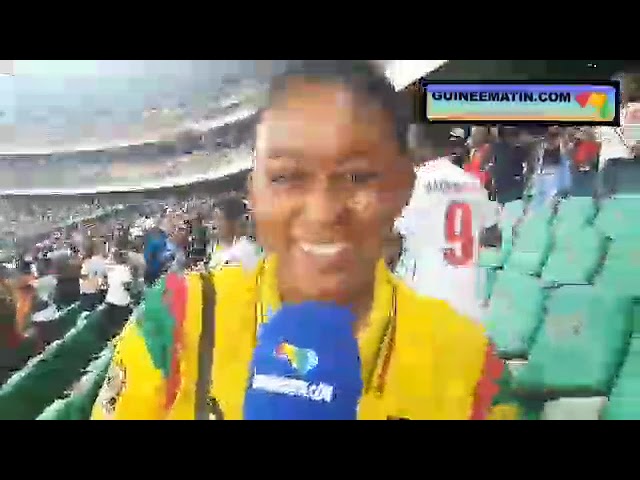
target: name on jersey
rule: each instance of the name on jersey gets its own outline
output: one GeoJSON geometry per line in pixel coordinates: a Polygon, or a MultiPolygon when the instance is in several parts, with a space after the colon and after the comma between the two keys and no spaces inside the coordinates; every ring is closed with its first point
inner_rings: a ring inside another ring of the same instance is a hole
{"type": "Polygon", "coordinates": [[[478,186],[472,183],[462,183],[445,180],[432,180],[423,182],[422,187],[425,193],[429,194],[434,193],[458,193],[468,191],[474,191],[478,189],[478,186]]]}

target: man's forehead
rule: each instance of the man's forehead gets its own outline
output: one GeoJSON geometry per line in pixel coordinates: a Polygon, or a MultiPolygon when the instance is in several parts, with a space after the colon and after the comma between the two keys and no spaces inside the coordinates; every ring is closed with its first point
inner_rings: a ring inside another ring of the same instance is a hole
{"type": "Polygon", "coordinates": [[[322,155],[334,155],[353,148],[366,149],[379,146],[384,142],[392,139],[390,122],[380,107],[374,104],[368,104],[361,99],[355,97],[345,89],[335,88],[331,90],[311,89],[304,92],[295,92],[264,113],[257,130],[256,149],[262,154],[288,149],[322,155]]]}

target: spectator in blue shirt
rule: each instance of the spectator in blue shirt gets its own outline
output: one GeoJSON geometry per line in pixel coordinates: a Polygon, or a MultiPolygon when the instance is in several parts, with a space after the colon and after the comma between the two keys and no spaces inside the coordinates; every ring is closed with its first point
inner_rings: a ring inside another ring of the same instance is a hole
{"type": "Polygon", "coordinates": [[[144,255],[146,267],[144,277],[145,283],[149,285],[156,281],[163,272],[166,262],[167,242],[168,238],[166,233],[156,226],[149,231],[145,237],[144,242],[144,255]]]}
{"type": "Polygon", "coordinates": [[[572,184],[571,165],[571,160],[565,153],[561,147],[561,133],[559,129],[550,127],[541,150],[539,157],[538,169],[534,176],[534,194],[530,208],[536,209],[542,207],[554,198],[565,194],[569,192],[572,184]]]}

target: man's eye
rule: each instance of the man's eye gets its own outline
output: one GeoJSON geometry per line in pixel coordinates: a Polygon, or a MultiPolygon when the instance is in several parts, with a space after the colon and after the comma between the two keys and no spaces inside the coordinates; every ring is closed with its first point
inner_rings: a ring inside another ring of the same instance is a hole
{"type": "Polygon", "coordinates": [[[347,174],[348,179],[355,184],[365,184],[378,178],[378,174],[374,172],[354,172],[347,174]]]}
{"type": "Polygon", "coordinates": [[[287,182],[288,180],[288,176],[284,175],[272,175],[270,178],[270,182],[274,184],[282,184],[287,182]]]}
{"type": "Polygon", "coordinates": [[[270,176],[270,182],[273,184],[287,184],[293,182],[298,181],[302,178],[302,174],[289,173],[285,174],[275,174],[270,176]]]}

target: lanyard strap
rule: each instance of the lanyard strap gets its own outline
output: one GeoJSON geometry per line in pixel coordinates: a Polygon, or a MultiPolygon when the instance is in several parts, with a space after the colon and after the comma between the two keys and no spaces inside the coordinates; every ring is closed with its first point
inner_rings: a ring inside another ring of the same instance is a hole
{"type": "Polygon", "coordinates": [[[225,419],[217,401],[210,394],[212,383],[213,355],[215,344],[215,322],[216,294],[215,287],[209,275],[205,273],[200,273],[202,293],[201,332],[199,343],[198,368],[198,374],[196,382],[195,406],[195,414],[194,416],[196,420],[209,420],[212,414],[217,420],[225,419]]]}

